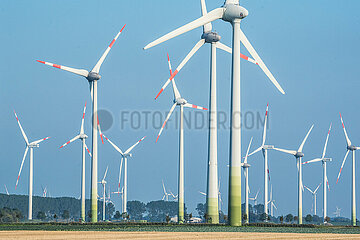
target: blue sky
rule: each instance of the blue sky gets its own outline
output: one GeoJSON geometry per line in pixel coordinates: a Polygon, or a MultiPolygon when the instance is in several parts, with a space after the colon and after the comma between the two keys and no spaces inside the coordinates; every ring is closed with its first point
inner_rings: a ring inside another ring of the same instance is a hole
{"type": "MultiPolygon", "coordinates": [[[[31,140],[47,136],[53,137],[34,151],[34,190],[36,195],[41,195],[41,185],[47,186],[52,196],[80,196],[81,143],[77,142],[59,151],[58,147],[79,132],[83,104],[91,101],[87,81],[75,75],[39,64],[34,60],[39,59],[78,68],[92,69],[112,39],[123,25],[128,24],[101,68],[102,78],[99,82],[99,108],[110,111],[115,123],[105,134],[122,149],[126,149],[143,136],[148,136],[134,151],[134,156],[129,162],[129,200],[151,201],[162,198],[161,179],[173,191],[177,191],[178,135],[174,119],[155,145],[155,140],[159,129],[143,125],[137,130],[126,124],[121,128],[121,113],[139,111],[159,111],[165,114],[172,105],[172,94],[169,88],[154,102],[154,97],[169,75],[166,55],[168,51],[175,68],[200,38],[202,29],[197,29],[146,51],[141,49],[148,43],[168,32],[200,16],[200,3],[196,1],[162,1],[77,1],[4,1],[0,6],[2,33],[0,38],[2,79],[0,88],[2,119],[2,132],[0,158],[2,162],[0,183],[7,185],[11,193],[28,194],[28,157],[25,163],[18,189],[14,191],[15,183],[25,146],[12,111],[16,110],[25,131],[31,140]]],[[[286,92],[285,97],[280,94],[256,65],[242,61],[241,68],[242,111],[264,114],[266,103],[270,104],[270,121],[267,142],[282,148],[297,149],[312,123],[316,124],[304,148],[305,160],[320,156],[329,124],[333,123],[327,155],[335,160],[327,166],[331,190],[329,194],[328,209],[330,217],[337,206],[341,208],[343,216],[350,216],[351,160],[347,160],[339,183],[335,185],[337,175],[346,150],[346,145],[339,118],[339,111],[342,112],[349,136],[355,145],[360,145],[357,105],[360,73],[357,57],[359,53],[359,1],[244,1],[240,3],[249,10],[249,16],[241,22],[243,31],[286,92]]],[[[195,212],[195,205],[206,200],[197,192],[206,190],[207,146],[207,129],[185,129],[185,199],[190,211],[195,212]]],[[[269,162],[274,195],[279,214],[297,213],[297,172],[294,158],[281,153],[269,152],[269,162]]],[[[209,46],[204,46],[191,60],[177,77],[178,87],[183,96],[192,103],[208,108],[209,80],[209,46]]],[[[228,114],[230,107],[230,79],[231,55],[218,51],[218,110],[228,114]]],[[[106,143],[99,148],[99,179],[109,165],[108,181],[113,191],[116,187],[120,157],[111,146],[106,143]]],[[[227,196],[229,133],[228,129],[220,129],[219,134],[218,165],[224,203],[223,210],[227,209],[227,196]]],[[[250,179],[251,195],[263,187],[263,158],[260,154],[251,159],[250,179]]],[[[303,167],[303,182],[314,189],[322,179],[321,163],[303,167]]],[[[242,151],[245,151],[250,138],[254,136],[253,149],[261,142],[261,128],[244,129],[242,151]]],[[[231,45],[231,25],[217,20],[213,25],[225,44],[231,45]]],[[[311,211],[312,198],[309,192],[304,192],[304,215],[311,211]]],[[[208,11],[222,5],[223,1],[207,1],[208,11]]],[[[87,109],[86,132],[90,136],[90,108],[87,109]]],[[[318,197],[318,213],[322,212],[322,189],[318,197]]],[[[89,159],[87,159],[87,189],[89,189],[89,159]]],[[[116,207],[120,210],[120,201],[114,196],[116,207]]],[[[264,195],[260,192],[260,203],[264,195]]]]}

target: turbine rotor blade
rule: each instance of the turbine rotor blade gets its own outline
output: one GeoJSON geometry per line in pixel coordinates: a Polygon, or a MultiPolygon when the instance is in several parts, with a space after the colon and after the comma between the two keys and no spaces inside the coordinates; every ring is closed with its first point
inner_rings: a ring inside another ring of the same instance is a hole
{"type": "Polygon", "coordinates": [[[121,155],[124,155],[120,148],[116,146],[112,141],[111,143],[111,140],[104,135],[103,135],[106,140],[118,151],[121,155]]]}
{"type": "Polygon", "coordinates": [[[348,155],[350,151],[351,150],[347,150],[347,152],[346,153],[343,161],[338,175],[336,185],[338,183],[341,173],[342,170],[348,155]]]}
{"type": "Polygon", "coordinates": [[[15,189],[16,190],[19,180],[23,166],[25,160],[29,147],[27,146],[25,150],[23,158],[21,164],[17,179],[15,189]]]}
{"type": "Polygon", "coordinates": [[[308,161],[302,163],[302,164],[306,164],[316,162],[322,161],[324,159],[321,158],[318,158],[308,161]]]}
{"type": "MultiPolygon", "coordinates": [[[[207,10],[205,0],[201,0],[201,4],[202,16],[204,16],[208,13],[207,10]]],[[[206,24],[203,27],[203,31],[204,33],[211,32],[212,30],[212,26],[211,22],[206,24]]]]}
{"type": "Polygon", "coordinates": [[[36,61],[38,62],[47,65],[63,70],[79,75],[85,77],[85,78],[88,77],[89,73],[87,70],[83,69],[78,69],[64,66],[48,62],[37,60],[36,61]]]}
{"type": "Polygon", "coordinates": [[[315,125],[312,125],[306,136],[300,146],[298,150],[298,152],[302,152],[304,145],[308,137],[314,126],[315,125]]]}
{"type": "Polygon", "coordinates": [[[252,136],[248,146],[244,161],[244,163],[247,163],[248,155],[249,157],[249,152],[253,138],[252,136]]]}
{"type": "Polygon", "coordinates": [[[126,23],[123,27],[115,37],[110,44],[101,57],[92,70],[92,72],[99,73],[100,69],[101,66],[105,59],[112,47],[115,42],[119,36],[122,32],[126,25],[126,23]]]}
{"type": "Polygon", "coordinates": [[[83,134],[84,132],[84,120],[86,108],[86,103],[85,101],[85,106],[84,107],[82,119],[81,124],[81,128],[80,133],[83,134]]]}
{"type": "Polygon", "coordinates": [[[268,77],[270,80],[282,94],[285,94],[284,90],[282,88],[278,82],[276,80],[272,74],[266,66],[253,47],[241,29],[240,30],[240,37],[241,41],[246,48],[258,64],[263,71],[268,77]]]}
{"type": "Polygon", "coordinates": [[[185,106],[184,107],[192,108],[202,110],[208,110],[208,109],[203,107],[188,103],[187,103],[183,105],[185,106]]]}
{"type": "Polygon", "coordinates": [[[267,124],[268,112],[269,104],[267,104],[265,116],[265,120],[263,132],[262,144],[264,147],[265,143],[266,137],[267,124]]]}
{"type": "Polygon", "coordinates": [[[343,129],[346,139],[348,147],[349,146],[351,146],[351,142],[347,134],[344,123],[342,117],[341,113],[340,112],[340,116],[343,129]]]}
{"type": "Polygon", "coordinates": [[[102,180],[105,180],[107,173],[108,170],[108,166],[107,166],[104,176],[102,180]]]}
{"type": "Polygon", "coordinates": [[[191,58],[201,47],[202,46],[205,44],[205,40],[203,39],[201,39],[193,48],[187,55],[179,65],[174,72],[171,72],[171,76],[170,77],[165,83],[162,87],[161,89],[155,98],[156,99],[157,99],[167,86],[174,78],[178,73],[191,58]]]}
{"type": "MultiPolygon", "coordinates": [[[[232,54],[232,49],[224,44],[223,44],[220,42],[216,42],[216,47],[231,54],[232,54]]],[[[245,55],[240,53],[240,57],[248,61],[258,65],[258,63],[253,59],[245,55]]]]}
{"type": "Polygon", "coordinates": [[[293,155],[296,155],[297,151],[291,150],[287,150],[278,148],[274,148],[274,150],[286,153],[293,155]]]}
{"type": "Polygon", "coordinates": [[[147,137],[145,136],[143,137],[128,149],[125,151],[125,154],[127,154],[131,152],[134,147],[135,147],[142,141],[147,137]]]}
{"type": "Polygon", "coordinates": [[[43,138],[39,140],[32,142],[32,144],[37,144],[41,143],[41,142],[46,140],[50,138],[51,137],[46,137],[44,138],[43,138]]]}
{"type": "Polygon", "coordinates": [[[170,111],[167,116],[161,128],[157,137],[156,142],[157,142],[167,122],[175,108],[177,104],[178,103],[174,103],[170,110],[170,111]]]}
{"type": "Polygon", "coordinates": [[[91,158],[92,156],[92,155],[85,142],[84,144],[85,148],[88,153],[91,158]]]}
{"type": "Polygon", "coordinates": [[[215,20],[220,19],[222,18],[225,10],[224,8],[218,8],[213,10],[207,14],[171,32],[165,35],[150,43],[146,46],[144,48],[145,50],[157,45],[168,40],[187,32],[204,25],[215,20]]]}
{"type": "Polygon", "coordinates": [[[64,147],[74,141],[80,138],[80,135],[78,135],[76,136],[61,146],[60,149],[64,147]]]}
{"type": "Polygon", "coordinates": [[[29,144],[28,138],[27,137],[22,127],[17,115],[15,111],[14,112],[15,116],[17,121],[22,134],[24,139],[27,144],[29,144]]]}
{"type": "Polygon", "coordinates": [[[326,153],[327,146],[330,132],[332,127],[332,124],[330,124],[330,125],[326,139],[323,151],[322,158],[324,158],[326,153]]]}

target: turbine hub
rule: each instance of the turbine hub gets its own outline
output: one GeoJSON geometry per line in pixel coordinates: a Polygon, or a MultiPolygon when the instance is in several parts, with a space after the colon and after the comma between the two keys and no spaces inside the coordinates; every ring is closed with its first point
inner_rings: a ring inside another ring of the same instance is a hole
{"type": "Polygon", "coordinates": [[[232,22],[237,19],[241,19],[240,20],[248,16],[248,12],[245,8],[238,5],[232,4],[227,4],[223,7],[225,7],[225,11],[222,18],[225,21],[232,22]]]}
{"type": "Polygon", "coordinates": [[[346,148],[351,151],[355,151],[357,148],[353,145],[349,146],[346,148]]]}
{"type": "Polygon", "coordinates": [[[212,43],[217,42],[221,40],[221,36],[218,33],[214,32],[206,32],[208,33],[203,33],[201,37],[201,38],[205,40],[206,43],[212,43]]]}
{"type": "Polygon", "coordinates": [[[174,102],[175,103],[177,103],[177,105],[183,105],[187,103],[187,101],[183,98],[177,98],[179,99],[175,99],[174,102]]]}
{"type": "Polygon", "coordinates": [[[86,78],[89,82],[96,81],[94,80],[99,80],[101,77],[98,73],[94,72],[90,72],[88,76],[86,78]]]}
{"type": "Polygon", "coordinates": [[[295,155],[296,158],[300,158],[304,157],[304,153],[300,152],[297,152],[295,155]]]}
{"type": "Polygon", "coordinates": [[[89,137],[85,134],[80,134],[80,139],[85,139],[89,137]]]}
{"type": "Polygon", "coordinates": [[[249,168],[251,165],[247,163],[243,163],[242,166],[244,168],[249,168]]]}
{"type": "Polygon", "coordinates": [[[31,143],[27,146],[30,148],[39,148],[39,144],[31,143]]]}

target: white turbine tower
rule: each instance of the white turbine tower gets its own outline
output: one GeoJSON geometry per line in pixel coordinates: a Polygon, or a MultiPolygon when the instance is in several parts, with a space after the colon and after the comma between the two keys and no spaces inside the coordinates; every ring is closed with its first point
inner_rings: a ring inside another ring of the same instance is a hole
{"type": "MultiPolygon", "coordinates": [[[[209,197],[207,197],[207,214],[213,223],[219,223],[219,216],[218,212],[219,208],[217,205],[218,200],[217,197],[217,181],[218,177],[217,160],[217,91],[216,66],[217,62],[216,51],[218,48],[232,54],[232,49],[220,42],[221,36],[216,32],[212,30],[212,23],[208,23],[203,26],[203,32],[200,39],[176,69],[161,89],[155,98],[156,100],[170,82],[179,72],[197,51],[206,43],[211,44],[210,61],[210,83],[209,126],[208,158],[208,173],[207,192],[209,197]]],[[[207,14],[207,10],[205,0],[201,0],[202,17],[207,14]]],[[[256,61],[240,53],[240,57],[251,62],[256,64],[256,61]]]]}
{"type": "Polygon", "coordinates": [[[329,136],[331,130],[332,124],[330,124],[324,147],[322,156],[321,158],[317,158],[309,161],[304,162],[303,164],[314,163],[312,162],[317,162],[321,161],[322,162],[323,170],[323,222],[326,223],[327,211],[327,191],[326,187],[327,185],[329,191],[330,189],[329,184],[327,176],[327,162],[333,161],[332,160],[332,158],[327,158],[325,157],[329,136]]]}
{"type": "Polygon", "coordinates": [[[315,125],[312,125],[308,132],[303,141],[298,149],[299,150],[287,150],[278,148],[274,148],[274,150],[275,150],[289,154],[293,155],[296,158],[298,171],[298,223],[301,224],[302,224],[302,193],[303,189],[302,178],[302,158],[304,157],[303,148],[306,141],[308,137],[314,126],[315,125]]]}
{"type": "Polygon", "coordinates": [[[251,139],[248,146],[247,151],[245,156],[244,161],[242,164],[242,167],[244,171],[245,183],[245,212],[247,217],[246,219],[246,223],[249,223],[249,186],[249,168],[251,165],[247,162],[249,154],[249,152],[253,138],[251,138],[251,139]]]}
{"type": "Polygon", "coordinates": [[[102,137],[98,117],[98,112],[97,114],[98,107],[97,82],[101,77],[99,74],[100,68],[112,47],[126,25],[123,26],[123,27],[111,42],[110,44],[94,67],[90,72],[86,70],[82,69],[77,69],[47,62],[38,60],[37,61],[44,64],[63,70],[82,76],[86,78],[90,85],[90,89],[93,106],[92,111],[92,152],[91,175],[91,222],[97,222],[97,193],[98,171],[98,145],[97,136],[98,130],[102,139],[102,137]]]}
{"type": "Polygon", "coordinates": [[[232,57],[232,76],[231,113],[230,155],[229,182],[229,219],[230,225],[235,226],[241,225],[241,140],[241,122],[240,115],[241,110],[240,99],[240,40],[260,67],[270,79],[280,92],[284,94],[283,90],[265,65],[240,28],[240,21],[248,15],[248,11],[239,5],[239,0],[226,0],[223,6],[203,15],[203,16],[167,34],[147,45],[144,49],[147,49],[175,37],[216,20],[221,19],[232,24],[233,30],[232,57]]]}
{"type": "Polygon", "coordinates": [[[86,138],[88,138],[88,137],[84,132],[84,120],[86,108],[86,102],[84,108],[82,117],[81,126],[79,134],[61,146],[60,149],[78,139],[81,140],[82,144],[82,160],[81,179],[81,219],[84,223],[85,221],[85,214],[86,216],[85,207],[85,151],[87,151],[91,158],[91,154],[85,142],[86,138]]]}
{"type": "Polygon", "coordinates": [[[169,196],[172,196],[171,193],[167,193],[163,180],[162,181],[163,190],[164,194],[162,200],[166,199],[164,200],[169,201],[169,196]]]}
{"type": "MultiPolygon", "coordinates": [[[[179,143],[179,169],[178,190],[178,222],[183,224],[184,220],[184,147],[183,124],[183,108],[185,107],[198,109],[207,110],[208,109],[188,103],[185,99],[181,97],[180,93],[177,88],[175,83],[175,79],[172,79],[172,83],[174,98],[174,103],[169,112],[161,128],[157,137],[156,142],[157,142],[167,122],[170,117],[176,106],[180,106],[180,131],[179,136],[180,134],[179,143]]],[[[171,76],[172,74],[172,70],[170,60],[168,54],[168,63],[171,76]]]]}
{"type": "Polygon", "coordinates": [[[273,218],[274,216],[274,207],[277,211],[277,208],[275,204],[275,200],[273,198],[272,190],[272,186],[271,184],[270,196],[270,200],[269,198],[268,204],[270,204],[270,214],[273,218]]]}
{"type": "Polygon", "coordinates": [[[29,177],[29,199],[28,216],[28,220],[32,220],[32,205],[33,185],[33,149],[39,147],[39,143],[40,143],[45,140],[49,139],[49,137],[43,138],[42,139],[31,142],[29,142],[27,137],[21,125],[17,115],[15,111],[14,112],[15,116],[22,134],[26,144],[26,147],[24,155],[21,164],[16,183],[15,190],[16,190],[19,180],[22,169],[28,150],[30,149],[30,156],[29,177]]]}
{"type": "MultiPolygon", "coordinates": [[[[216,68],[217,61],[216,50],[219,49],[223,50],[229,53],[232,53],[232,49],[220,42],[221,36],[216,32],[212,30],[212,23],[208,23],[203,26],[203,32],[200,39],[171,75],[161,89],[155,98],[156,100],[171,81],[200,48],[207,43],[211,44],[210,61],[210,85],[209,114],[209,131],[208,154],[208,169],[207,196],[206,200],[207,214],[213,223],[219,223],[219,215],[218,197],[216,193],[218,192],[217,185],[218,174],[217,163],[217,87],[216,68]]],[[[201,7],[203,16],[207,14],[205,0],[201,0],[201,7]]],[[[242,58],[256,64],[256,61],[240,53],[241,58],[242,58]]]]}
{"type": "Polygon", "coordinates": [[[347,143],[347,151],[346,153],[340,169],[340,171],[337,178],[337,182],[335,183],[338,183],[341,173],[342,170],[348,155],[351,150],[352,154],[352,198],[351,196],[352,202],[352,206],[351,219],[353,226],[356,226],[356,203],[355,184],[355,151],[360,149],[360,147],[353,146],[347,134],[344,123],[340,112],[340,116],[343,129],[347,143]]]}
{"type": "Polygon", "coordinates": [[[321,181],[320,183],[314,191],[313,191],[309,188],[304,185],[304,186],[313,196],[314,201],[313,205],[314,211],[313,211],[315,216],[316,214],[317,216],[317,207],[316,202],[317,196],[317,192],[321,184],[321,181]]]}
{"type": "Polygon", "coordinates": [[[106,140],[115,148],[115,150],[119,152],[122,157],[121,160],[119,173],[118,192],[120,191],[120,187],[121,175],[123,160],[124,162],[124,181],[123,200],[123,213],[126,213],[127,211],[127,159],[130,157],[132,157],[132,153],[131,152],[135,146],[137,146],[141,141],[145,139],[145,136],[129,148],[124,152],[122,152],[120,148],[114,144],[111,140],[104,135],[103,135],[106,140]]]}
{"type": "Polygon", "coordinates": [[[106,200],[106,185],[107,183],[105,179],[107,174],[108,168],[107,166],[103,179],[99,182],[97,183],[102,184],[103,188],[103,199],[102,197],[103,203],[103,215],[102,220],[105,221],[105,216],[106,200]]]}
{"type": "MultiPolygon", "coordinates": [[[[268,113],[268,109],[269,105],[267,104],[265,116],[265,120],[264,124],[262,140],[262,145],[249,155],[250,156],[262,150],[262,151],[264,158],[264,203],[267,203],[268,201],[268,189],[269,177],[268,158],[268,149],[272,149],[275,147],[272,145],[265,145],[266,137],[267,125],[268,113]]],[[[268,215],[269,213],[268,208],[268,204],[264,204],[264,212],[268,215]]]]}

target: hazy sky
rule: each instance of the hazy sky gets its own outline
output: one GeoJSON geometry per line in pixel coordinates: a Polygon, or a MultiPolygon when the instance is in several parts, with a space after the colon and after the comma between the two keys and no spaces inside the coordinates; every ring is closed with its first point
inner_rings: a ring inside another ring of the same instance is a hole
{"type": "MultiPolygon", "coordinates": [[[[30,141],[47,136],[52,137],[34,151],[34,194],[41,195],[41,185],[46,186],[52,196],[80,196],[81,147],[80,140],[59,151],[60,146],[79,132],[83,105],[91,102],[88,85],[84,78],[37,63],[36,58],[73,67],[91,70],[113,38],[123,25],[128,24],[101,68],[102,78],[99,82],[99,107],[111,113],[113,124],[105,133],[114,143],[124,150],[143,136],[148,136],[134,151],[128,165],[129,200],[152,201],[163,197],[161,182],[162,178],[171,191],[177,192],[178,152],[178,131],[173,118],[157,143],[155,143],[162,117],[172,106],[172,91],[168,89],[155,101],[155,96],[169,75],[166,55],[169,51],[173,66],[177,66],[203,34],[200,28],[146,51],[141,49],[148,43],[168,32],[200,16],[200,1],[162,1],[60,1],[3,1],[0,7],[1,35],[0,39],[2,80],[0,89],[2,118],[0,158],[2,162],[0,184],[7,184],[10,193],[28,194],[29,157],[25,163],[18,188],[14,190],[17,175],[25,148],[24,142],[13,114],[14,108],[30,141]],[[143,116],[147,111],[150,117],[146,121],[143,116]],[[139,115],[141,124],[135,124],[139,115]]],[[[296,1],[266,0],[252,1],[245,0],[240,3],[249,10],[249,16],[241,22],[243,31],[286,92],[285,96],[281,95],[257,66],[245,61],[241,62],[242,111],[246,113],[247,127],[242,132],[243,154],[250,139],[254,135],[253,150],[260,145],[262,128],[253,125],[252,116],[263,115],[268,101],[270,105],[268,143],[282,148],[297,149],[311,125],[316,124],[304,148],[305,160],[320,157],[329,124],[333,122],[327,155],[334,160],[328,166],[328,176],[331,190],[328,196],[328,212],[331,217],[337,205],[343,216],[350,216],[351,159],[347,159],[339,184],[334,184],[347,148],[338,113],[342,112],[349,136],[355,145],[360,145],[360,124],[355,124],[360,116],[356,109],[360,85],[358,64],[360,32],[359,1],[296,1]]],[[[195,111],[186,108],[186,116],[191,115],[193,124],[185,129],[185,200],[190,212],[195,212],[196,204],[206,200],[197,191],[206,191],[207,151],[208,132],[205,126],[194,126],[195,111]]],[[[297,171],[294,157],[271,151],[268,156],[274,198],[280,214],[297,213],[297,171]]],[[[204,46],[176,78],[179,90],[189,102],[206,107],[209,101],[209,46],[204,46]]],[[[228,118],[230,107],[230,80],[231,56],[218,50],[218,109],[228,118]]],[[[229,143],[229,131],[223,127],[219,132],[218,161],[223,207],[227,211],[229,143]]],[[[108,182],[112,191],[116,190],[120,156],[109,144],[99,145],[99,180],[109,165],[108,182]]],[[[263,202],[263,156],[259,154],[249,160],[251,196],[260,188],[259,202],[263,202]]],[[[314,189],[322,180],[322,165],[318,163],[303,167],[303,184],[314,189]]],[[[213,23],[214,29],[221,34],[223,43],[231,46],[231,25],[220,20],[213,23]]],[[[304,214],[311,212],[312,196],[305,191],[303,206],[304,214]]],[[[91,137],[90,114],[92,109],[88,108],[86,115],[86,133],[91,137]]],[[[222,5],[224,1],[207,1],[208,11],[222,5]]],[[[90,160],[87,156],[87,196],[89,196],[90,160]]],[[[318,197],[318,213],[322,216],[322,188],[318,197]]],[[[120,211],[120,199],[114,194],[113,200],[120,211]]],[[[104,125],[111,121],[106,117],[104,125]]],[[[91,146],[90,138],[86,143],[91,146]]]]}

